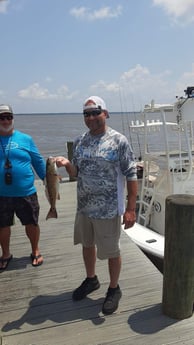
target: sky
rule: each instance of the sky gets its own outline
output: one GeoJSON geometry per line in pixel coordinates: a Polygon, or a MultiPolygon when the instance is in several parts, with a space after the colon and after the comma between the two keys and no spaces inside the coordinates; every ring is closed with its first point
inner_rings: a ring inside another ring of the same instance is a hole
{"type": "Polygon", "coordinates": [[[109,112],[118,112],[139,111],[153,99],[158,103],[174,103],[177,96],[184,96],[184,90],[189,86],[194,86],[194,0],[66,0],[0,0],[0,103],[11,104],[15,113],[25,113],[82,112],[82,107],[86,98],[92,95],[101,96],[105,101],[109,112]]]}

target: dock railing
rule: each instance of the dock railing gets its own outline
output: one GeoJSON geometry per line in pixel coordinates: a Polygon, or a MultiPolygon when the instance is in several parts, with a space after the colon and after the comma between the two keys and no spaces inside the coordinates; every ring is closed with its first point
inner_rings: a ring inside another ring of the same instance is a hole
{"type": "MultiPolygon", "coordinates": [[[[73,157],[73,143],[72,141],[68,141],[67,144],[67,149],[68,159],[71,161],[73,157]]],[[[69,181],[72,182],[72,181],[76,181],[76,178],[72,177],[69,177],[69,181]]]]}

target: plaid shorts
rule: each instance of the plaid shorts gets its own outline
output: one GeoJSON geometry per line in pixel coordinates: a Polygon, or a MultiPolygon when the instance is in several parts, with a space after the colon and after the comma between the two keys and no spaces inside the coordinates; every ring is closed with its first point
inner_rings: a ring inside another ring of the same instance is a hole
{"type": "Polygon", "coordinates": [[[36,225],[38,224],[39,212],[40,207],[39,206],[38,200],[37,193],[24,197],[0,197],[0,227],[4,227],[11,226],[14,224],[14,214],[19,218],[22,224],[23,225],[27,225],[32,224],[36,225]]]}

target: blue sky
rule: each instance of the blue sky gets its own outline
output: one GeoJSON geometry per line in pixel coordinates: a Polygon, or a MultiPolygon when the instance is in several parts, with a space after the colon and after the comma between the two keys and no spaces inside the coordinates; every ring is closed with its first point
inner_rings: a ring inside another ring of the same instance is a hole
{"type": "Polygon", "coordinates": [[[175,96],[183,96],[185,87],[194,85],[194,46],[193,42],[194,22],[194,0],[68,0],[0,0],[0,103],[10,103],[16,113],[43,112],[81,112],[84,100],[91,95],[97,95],[105,99],[109,111],[139,111],[154,98],[157,103],[170,103],[175,101],[175,96]]]}

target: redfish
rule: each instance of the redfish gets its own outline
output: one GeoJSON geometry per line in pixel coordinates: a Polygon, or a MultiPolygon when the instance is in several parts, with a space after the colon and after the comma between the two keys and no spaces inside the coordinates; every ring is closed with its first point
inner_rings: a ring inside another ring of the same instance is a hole
{"type": "Polygon", "coordinates": [[[57,172],[57,168],[56,164],[55,159],[54,157],[48,157],[46,163],[46,186],[45,190],[46,196],[50,204],[50,208],[48,213],[46,217],[46,220],[50,218],[56,218],[58,217],[56,207],[56,200],[58,200],[60,199],[59,190],[59,185],[60,177],[57,172]]]}

